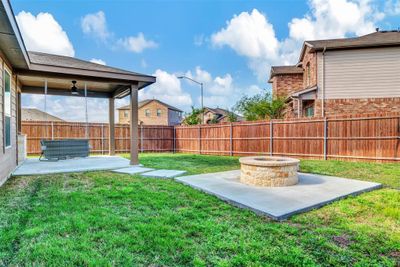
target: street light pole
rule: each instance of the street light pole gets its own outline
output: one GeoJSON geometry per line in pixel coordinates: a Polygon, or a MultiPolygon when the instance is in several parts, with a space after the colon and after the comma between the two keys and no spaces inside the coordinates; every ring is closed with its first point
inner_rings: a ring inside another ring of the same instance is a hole
{"type": "Polygon", "coordinates": [[[185,76],[179,76],[176,78],[181,79],[187,79],[195,83],[200,85],[201,89],[201,102],[202,118],[202,125],[204,122],[204,105],[203,98],[204,100],[203,93],[203,83],[201,82],[199,82],[189,77],[185,76]]]}

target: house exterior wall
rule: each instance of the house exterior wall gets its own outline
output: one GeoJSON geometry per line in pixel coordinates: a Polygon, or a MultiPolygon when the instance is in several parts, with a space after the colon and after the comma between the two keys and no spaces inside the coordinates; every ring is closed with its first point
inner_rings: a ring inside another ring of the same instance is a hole
{"type": "Polygon", "coordinates": [[[168,125],[172,126],[175,125],[179,125],[181,122],[182,118],[179,111],[168,109],[168,125]]]}
{"type": "Polygon", "coordinates": [[[204,113],[204,119],[203,123],[205,124],[209,121],[213,120],[213,119],[215,115],[213,112],[209,111],[208,111],[204,113]]]}
{"type": "Polygon", "coordinates": [[[352,98],[348,99],[329,99],[325,100],[325,115],[328,116],[340,115],[353,114],[366,114],[379,113],[400,112],[400,97],[389,97],[387,98],[370,98],[356,99],[352,98]]]}
{"type": "Polygon", "coordinates": [[[303,74],[303,78],[302,80],[303,84],[303,88],[308,88],[317,85],[317,76],[318,68],[317,53],[315,52],[310,52],[310,48],[308,47],[307,46],[302,62],[303,74]],[[311,67],[310,68],[310,78],[308,82],[308,73],[307,66],[311,67]]]}
{"type": "Polygon", "coordinates": [[[16,82],[16,76],[12,74],[12,70],[7,63],[5,58],[0,54],[0,185],[3,184],[13,170],[16,168],[17,164],[17,118],[16,97],[17,93],[16,82]],[[4,134],[5,129],[4,114],[4,105],[3,107],[4,99],[4,77],[3,75],[5,69],[11,76],[11,146],[5,149],[4,134]]]}
{"type": "MultiPolygon", "coordinates": [[[[157,101],[153,101],[143,106],[138,110],[139,122],[145,125],[175,125],[180,124],[181,120],[180,112],[175,111],[163,105],[157,101]],[[149,116],[146,116],[146,110],[149,110],[150,112],[149,116]],[[160,116],[157,116],[157,110],[161,110],[160,116]]],[[[119,118],[118,122],[124,124],[130,124],[130,115],[128,109],[118,109],[118,118],[119,118]]]]}
{"type": "Polygon", "coordinates": [[[129,113],[129,109],[119,109],[118,112],[118,123],[125,124],[129,124],[130,120],[129,115],[130,117],[129,113]]]}
{"type": "MultiPolygon", "coordinates": [[[[354,99],[361,98],[365,99],[372,98],[385,98],[400,97],[400,77],[399,73],[400,67],[400,47],[384,47],[386,48],[355,49],[332,51],[327,51],[324,56],[325,66],[325,79],[324,83],[325,93],[325,99],[354,99]]],[[[322,89],[323,75],[320,75],[318,82],[318,87],[322,89]]],[[[319,72],[322,73],[322,54],[319,57],[319,72]]],[[[322,98],[322,91],[319,89],[319,98],[322,98]]]]}
{"type": "Polygon", "coordinates": [[[286,97],[290,95],[295,92],[300,91],[303,87],[303,75],[301,74],[288,74],[284,75],[277,75],[272,78],[272,91],[273,97],[286,97]]]}

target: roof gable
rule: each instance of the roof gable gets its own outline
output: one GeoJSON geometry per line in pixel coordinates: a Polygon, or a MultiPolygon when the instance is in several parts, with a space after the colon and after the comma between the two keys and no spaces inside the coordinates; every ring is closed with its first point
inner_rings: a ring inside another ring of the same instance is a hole
{"type": "Polygon", "coordinates": [[[304,41],[302,49],[300,55],[299,62],[301,62],[304,56],[307,47],[309,47],[311,52],[327,50],[333,50],[359,48],[381,47],[394,46],[400,46],[400,31],[396,30],[394,31],[379,31],[375,32],[365,35],[357,37],[349,38],[328,39],[322,40],[316,40],[304,41]]]}
{"type": "MultiPolygon", "coordinates": [[[[139,101],[138,106],[138,108],[141,108],[150,103],[154,101],[155,101],[171,110],[177,111],[179,112],[183,112],[183,111],[175,107],[161,101],[157,99],[146,99],[148,100],[139,101]]],[[[130,110],[130,105],[125,105],[127,106],[123,106],[119,108],[117,109],[119,110],[130,110]]]]}

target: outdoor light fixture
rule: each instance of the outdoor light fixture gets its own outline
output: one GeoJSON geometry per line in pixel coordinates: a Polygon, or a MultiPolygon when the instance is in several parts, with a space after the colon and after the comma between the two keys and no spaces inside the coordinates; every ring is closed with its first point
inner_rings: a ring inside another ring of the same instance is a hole
{"type": "Polygon", "coordinates": [[[76,86],[76,81],[72,81],[72,85],[73,84],[71,88],[71,94],[74,95],[79,95],[78,88],[76,86]]]}

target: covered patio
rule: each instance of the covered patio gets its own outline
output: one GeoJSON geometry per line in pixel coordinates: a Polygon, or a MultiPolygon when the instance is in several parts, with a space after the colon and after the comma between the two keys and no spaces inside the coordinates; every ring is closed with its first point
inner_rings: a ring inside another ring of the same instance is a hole
{"type": "MultiPolygon", "coordinates": [[[[21,114],[21,94],[32,94],[81,97],[90,98],[104,98],[108,99],[109,119],[109,153],[110,157],[108,163],[105,157],[98,157],[81,161],[70,159],[58,164],[65,165],[75,169],[78,167],[71,167],[75,164],[80,165],[85,162],[86,169],[79,167],[80,171],[98,169],[98,170],[118,168],[128,165],[138,165],[138,91],[143,88],[155,82],[155,77],[119,69],[89,62],[70,57],[49,54],[36,52],[28,52],[29,62],[30,60],[29,68],[16,69],[15,83],[17,84],[18,92],[17,102],[18,114],[21,114]],[[115,99],[130,96],[130,110],[131,114],[130,133],[130,161],[115,156],[115,99]],[[110,164],[111,168],[101,168],[110,164]]],[[[49,164],[49,162],[45,163],[28,159],[17,170],[16,173],[28,165],[35,168],[41,165],[49,164]]],[[[21,133],[21,116],[18,116],[18,133],[21,133]]],[[[44,104],[45,110],[47,105],[45,96],[44,104]]],[[[87,116],[87,104],[82,110],[86,109],[86,118],[87,116]]],[[[57,164],[50,163],[56,167],[57,164]]]]}

